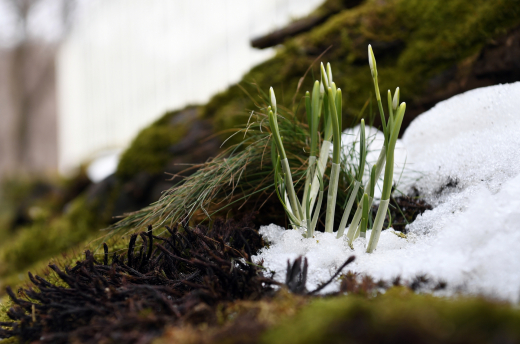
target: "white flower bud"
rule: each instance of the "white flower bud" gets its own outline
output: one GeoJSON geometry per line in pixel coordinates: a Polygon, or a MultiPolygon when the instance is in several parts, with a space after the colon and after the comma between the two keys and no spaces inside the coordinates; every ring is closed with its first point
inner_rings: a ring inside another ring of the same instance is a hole
{"type": "Polygon", "coordinates": [[[394,94],[393,100],[393,104],[392,104],[394,112],[397,109],[399,101],[400,94],[400,90],[399,87],[397,87],[394,94]]]}
{"type": "Polygon", "coordinates": [[[276,99],[275,94],[273,89],[271,86],[270,91],[270,98],[272,106],[274,108],[275,114],[277,111],[276,99]]]}
{"type": "Polygon", "coordinates": [[[326,71],[324,66],[322,62],[320,68],[321,72],[321,76],[322,82],[324,85],[324,87],[329,87],[329,83],[326,71]]]}
{"type": "Polygon", "coordinates": [[[330,63],[327,63],[327,72],[329,84],[330,86],[333,82],[333,78],[332,75],[331,67],[330,63]]]}
{"type": "Polygon", "coordinates": [[[377,76],[377,70],[375,57],[371,46],[369,43],[368,48],[368,56],[370,68],[372,76],[373,77],[377,76]]]}

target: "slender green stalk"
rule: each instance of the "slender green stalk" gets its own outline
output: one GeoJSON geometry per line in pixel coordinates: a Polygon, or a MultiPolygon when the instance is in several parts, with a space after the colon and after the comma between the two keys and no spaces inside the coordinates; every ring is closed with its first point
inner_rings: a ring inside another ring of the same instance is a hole
{"type": "Polygon", "coordinates": [[[303,220],[303,215],[301,205],[296,196],[294,188],[292,176],[288,160],[286,157],[285,159],[281,160],[282,169],[285,175],[285,181],[289,199],[293,213],[298,220],[303,220]]]}
{"type": "Polygon", "coordinates": [[[394,113],[392,103],[393,103],[392,99],[392,95],[390,90],[388,90],[387,95],[388,106],[389,112],[388,127],[388,131],[392,132],[392,128],[394,119],[394,113]]]}
{"type": "MultiPolygon", "coordinates": [[[[316,173],[319,179],[320,189],[319,194],[318,201],[314,215],[312,218],[312,220],[308,226],[307,231],[307,237],[309,238],[313,236],[314,236],[315,230],[319,216],[324,194],[323,177],[320,168],[316,168],[316,173]]],[[[310,206],[310,200],[309,198],[308,207],[308,211],[309,215],[311,213],[310,206]]]]}
{"type": "Polygon", "coordinates": [[[348,201],[343,214],[337,233],[337,238],[343,236],[346,226],[349,217],[361,183],[364,171],[366,160],[366,145],[365,124],[364,119],[361,120],[360,137],[360,162],[359,167],[357,173],[357,177],[352,190],[348,201]]]}
{"type": "Polygon", "coordinates": [[[275,184],[275,190],[280,202],[282,205],[285,211],[288,216],[289,220],[295,229],[301,226],[301,222],[293,215],[293,212],[287,199],[285,187],[284,179],[280,170],[280,157],[278,156],[276,164],[274,168],[275,184]],[[284,197],[281,196],[284,195],[284,197]]]}
{"type": "Polygon", "coordinates": [[[341,140],[336,101],[336,97],[341,98],[341,90],[337,89],[335,95],[332,87],[328,87],[328,91],[330,115],[332,120],[333,134],[333,142],[334,146],[333,153],[331,174],[327,199],[327,204],[325,228],[325,232],[332,233],[334,220],[336,202],[337,190],[339,179],[340,166],[341,140]]]}
{"type": "Polygon", "coordinates": [[[389,145],[387,149],[387,165],[385,169],[385,176],[382,194],[382,200],[390,198],[392,184],[394,163],[394,152],[400,129],[404,116],[406,108],[406,103],[402,103],[398,108],[393,130],[390,137],[389,145]]]}
{"type": "Polygon", "coordinates": [[[361,184],[361,182],[357,180],[355,180],[350,195],[341,220],[338,229],[337,234],[337,238],[339,238],[343,236],[349,216],[351,211],[358,192],[361,184]]]}
{"type": "MultiPolygon", "coordinates": [[[[313,91],[313,113],[318,111],[318,118],[323,110],[324,127],[323,130],[323,140],[321,145],[317,167],[322,171],[325,171],[329,157],[331,143],[333,132],[329,106],[328,105],[328,95],[325,93],[323,85],[326,81],[328,85],[328,79],[322,64],[321,66],[323,82],[318,86],[316,81],[313,91]]],[[[311,189],[310,193],[311,199],[310,209],[312,211],[319,188],[318,176],[315,174],[311,184],[311,189]]],[[[315,127],[319,127],[317,123],[315,127]]],[[[317,133],[316,135],[316,143],[317,141],[317,133]]],[[[311,145],[312,143],[312,136],[311,138],[311,145]]]]}
{"type": "Polygon", "coordinates": [[[369,242],[367,246],[367,253],[372,253],[376,248],[380,236],[390,197],[393,179],[394,159],[394,152],[396,143],[402,122],[406,108],[406,104],[402,103],[398,108],[393,129],[389,141],[389,145],[387,149],[387,162],[385,170],[385,174],[383,188],[381,200],[376,217],[369,242]]]}
{"type": "MultiPolygon", "coordinates": [[[[316,177],[315,179],[316,157],[318,150],[318,128],[321,111],[322,102],[320,99],[320,85],[319,81],[315,81],[312,93],[312,99],[307,91],[305,99],[307,116],[309,131],[311,139],[310,146],[310,154],[308,162],[308,167],[303,198],[302,199],[302,204],[307,204],[307,197],[315,199],[317,194],[312,192],[311,182],[318,184],[316,177]]],[[[314,203],[314,199],[310,205],[308,212],[306,206],[305,218],[310,220],[312,210],[314,203]]]]}
{"type": "Polygon", "coordinates": [[[268,108],[269,124],[272,132],[272,136],[279,154],[282,159],[286,159],[287,157],[285,151],[279,131],[277,120],[275,115],[271,109],[271,107],[268,108]]]}
{"type": "MultiPolygon", "coordinates": [[[[321,147],[317,166],[321,171],[325,171],[327,164],[331,144],[332,144],[330,140],[323,140],[321,147]]],[[[310,208],[312,212],[314,204],[316,200],[316,196],[318,193],[320,184],[319,183],[318,176],[315,174],[311,184],[310,198],[311,200],[310,208]]]]}
{"type": "MultiPolygon", "coordinates": [[[[360,203],[352,220],[347,233],[347,238],[349,243],[352,244],[359,226],[361,219],[362,215],[362,211],[363,205],[360,203]]],[[[377,161],[375,165],[375,180],[377,181],[381,174],[386,161],[386,149],[384,146],[381,151],[377,161]]],[[[365,189],[369,189],[372,187],[371,182],[365,189]]],[[[372,202],[370,199],[369,205],[370,207],[372,202]]]]}
{"type": "Polygon", "coordinates": [[[374,165],[371,170],[370,181],[367,187],[368,189],[369,187],[370,194],[369,192],[369,197],[372,198],[374,197],[376,181],[376,165],[374,165]]]}
{"type": "Polygon", "coordinates": [[[362,220],[361,219],[360,235],[363,239],[364,238],[366,237],[366,233],[368,221],[369,211],[369,197],[367,193],[364,193],[362,203],[363,201],[362,220]]]}
{"type": "Polygon", "coordinates": [[[307,91],[304,97],[306,114],[307,118],[307,123],[309,127],[309,132],[312,133],[312,118],[311,99],[310,93],[311,92],[307,91]]]}
{"type": "MultiPolygon", "coordinates": [[[[304,199],[306,219],[307,236],[308,238],[311,233],[311,222],[312,224],[310,205],[310,196],[308,191],[306,188],[305,193],[306,197],[304,199]]],[[[310,185],[308,185],[309,190],[310,189],[310,185]]]]}
{"type": "Polygon", "coordinates": [[[381,200],[379,204],[378,210],[373,224],[373,228],[367,248],[366,253],[372,253],[375,249],[377,245],[381,232],[385,217],[388,207],[389,203],[389,199],[385,200],[381,200]]]}
{"type": "Polygon", "coordinates": [[[279,131],[278,124],[276,116],[277,109],[276,104],[276,99],[273,88],[270,88],[271,104],[275,111],[274,114],[270,106],[268,109],[269,119],[269,123],[277,149],[281,157],[281,161],[282,169],[285,175],[285,183],[290,203],[290,207],[292,211],[295,218],[300,222],[304,218],[302,208],[296,196],[291,172],[289,164],[282,141],[279,131]]]}
{"type": "MultiPolygon", "coordinates": [[[[312,178],[313,174],[312,170],[315,163],[316,158],[311,152],[308,160],[308,164],[306,177],[304,189],[304,194],[302,198],[302,204],[307,205],[307,196],[310,190],[310,182],[312,178]]],[[[305,95],[305,106],[307,118],[307,123],[309,127],[309,132],[311,133],[313,132],[312,121],[312,113],[311,100],[310,93],[307,91],[305,95]]],[[[305,214],[304,218],[309,219],[307,207],[305,210],[305,214]]]]}
{"type": "Polygon", "coordinates": [[[335,211],[336,200],[337,194],[337,189],[339,178],[339,173],[341,169],[340,165],[332,162],[332,164],[327,200],[326,220],[325,225],[325,232],[332,233],[333,231],[333,227],[335,211]]]}
{"type": "Polygon", "coordinates": [[[312,93],[311,106],[311,110],[312,114],[311,119],[312,130],[310,131],[311,139],[310,156],[316,156],[318,152],[318,131],[319,121],[321,114],[322,101],[321,99],[320,85],[319,81],[315,81],[312,93]]]}
{"type": "Polygon", "coordinates": [[[336,102],[336,97],[341,98],[341,89],[337,89],[336,94],[335,95],[333,90],[330,86],[328,90],[330,115],[332,120],[333,136],[333,157],[332,159],[333,163],[340,164],[341,144],[341,131],[339,127],[339,123],[336,102]]]}
{"type": "Polygon", "coordinates": [[[357,179],[361,183],[364,172],[366,160],[366,140],[365,123],[364,119],[361,119],[360,134],[360,161],[357,179]]]}
{"type": "MultiPolygon", "coordinates": [[[[305,183],[305,187],[304,192],[301,203],[306,205],[307,203],[307,199],[310,199],[311,195],[312,188],[311,185],[311,180],[313,179],[316,165],[316,156],[310,156],[308,160],[308,165],[305,183]]],[[[304,215],[304,219],[310,219],[310,200],[309,203],[309,207],[308,211],[306,206],[304,215]]]]}
{"type": "Polygon", "coordinates": [[[393,104],[392,94],[390,90],[388,90],[387,95],[388,104],[389,114],[389,118],[393,119],[394,115],[394,111],[393,104]]]}
{"type": "Polygon", "coordinates": [[[369,63],[372,76],[374,85],[376,98],[378,105],[379,110],[383,129],[383,132],[385,136],[385,147],[388,140],[388,132],[386,126],[386,121],[381,99],[378,83],[378,77],[377,66],[374,54],[371,45],[368,46],[369,63]]]}

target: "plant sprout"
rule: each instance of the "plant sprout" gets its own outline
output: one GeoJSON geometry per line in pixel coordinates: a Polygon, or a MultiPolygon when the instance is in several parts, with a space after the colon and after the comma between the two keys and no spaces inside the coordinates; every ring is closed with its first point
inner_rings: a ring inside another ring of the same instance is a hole
{"type": "MultiPolygon", "coordinates": [[[[325,70],[323,62],[320,67],[321,73],[321,81],[315,81],[312,93],[307,92],[305,96],[305,105],[311,145],[303,196],[301,203],[297,200],[289,165],[278,129],[276,101],[274,90],[270,88],[271,105],[268,109],[270,126],[274,144],[278,153],[274,169],[276,192],[290,220],[294,227],[307,227],[306,237],[311,237],[314,233],[322,202],[324,189],[323,174],[329,158],[330,145],[333,144],[332,162],[329,178],[325,224],[325,232],[332,233],[334,220],[340,171],[342,92],[334,83],[330,63],[325,70]],[[323,117],[323,140],[319,157],[317,155],[318,128],[321,117],[323,117]],[[318,202],[314,215],[312,215],[316,198],[318,202]]],[[[363,189],[362,185],[366,162],[366,144],[365,121],[361,119],[359,163],[355,178],[350,187],[350,194],[337,233],[338,238],[343,236],[350,213],[355,202],[360,188],[365,190],[347,232],[347,239],[351,245],[358,236],[365,237],[369,221],[370,211],[374,196],[375,185],[384,168],[382,195],[373,225],[372,231],[366,252],[371,253],[376,249],[387,211],[392,189],[394,165],[394,151],[406,108],[406,103],[399,104],[400,91],[398,87],[393,95],[388,89],[387,97],[389,116],[387,121],[384,111],[379,90],[377,66],[373,50],[369,44],[369,63],[384,134],[384,143],[377,161],[370,170],[368,181],[363,189]]]]}

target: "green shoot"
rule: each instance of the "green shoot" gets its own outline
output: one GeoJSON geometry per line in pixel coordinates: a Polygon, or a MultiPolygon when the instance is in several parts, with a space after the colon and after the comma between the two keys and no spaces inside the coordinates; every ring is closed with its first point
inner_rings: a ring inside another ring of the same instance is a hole
{"type": "Polygon", "coordinates": [[[359,189],[361,184],[365,166],[366,160],[366,143],[365,124],[364,119],[361,120],[360,135],[360,162],[359,167],[357,173],[357,177],[355,181],[348,201],[343,214],[337,233],[337,238],[340,238],[344,233],[348,219],[350,214],[359,189]]]}
{"type": "Polygon", "coordinates": [[[382,195],[381,199],[374,223],[370,240],[367,246],[367,253],[372,253],[376,248],[382,228],[384,220],[388,207],[392,188],[394,164],[394,152],[396,143],[402,122],[406,108],[406,104],[402,103],[397,110],[394,126],[388,143],[385,173],[382,195]]]}
{"type": "MultiPolygon", "coordinates": [[[[290,208],[292,210],[292,214],[297,221],[295,222],[298,227],[302,225],[301,221],[304,218],[300,202],[298,200],[294,188],[292,176],[289,164],[282,141],[280,134],[276,115],[277,111],[276,102],[276,98],[272,86],[270,89],[270,95],[272,107],[276,111],[272,111],[271,107],[268,107],[269,123],[276,146],[281,158],[281,163],[285,178],[285,183],[289,199],[290,208]]],[[[286,212],[289,207],[286,207],[286,212]]]]}
{"type": "MultiPolygon", "coordinates": [[[[332,139],[333,149],[331,169],[329,180],[325,225],[325,232],[332,233],[340,173],[341,139],[342,92],[333,81],[331,65],[327,64],[326,70],[322,62],[321,67],[321,82],[315,81],[312,94],[307,91],[304,98],[311,145],[303,197],[301,203],[296,198],[291,172],[280,135],[276,118],[276,99],[272,87],[270,91],[272,109],[268,109],[270,125],[274,144],[273,149],[279,154],[275,167],[275,181],[277,194],[294,227],[307,226],[306,237],[313,237],[321,206],[324,190],[322,173],[325,169],[332,139]],[[316,157],[317,149],[318,126],[322,109],[324,122],[322,146],[318,160],[316,157]],[[314,203],[318,198],[318,205],[313,215],[314,203]]],[[[369,62],[385,138],[377,163],[370,170],[370,177],[364,189],[365,191],[355,213],[346,236],[351,246],[356,236],[366,237],[367,226],[370,220],[370,209],[374,197],[375,185],[384,168],[383,188],[382,195],[374,222],[370,239],[366,249],[368,253],[373,252],[377,245],[389,203],[392,189],[394,166],[394,151],[406,108],[406,103],[396,106],[399,101],[399,88],[397,88],[393,97],[391,91],[387,91],[388,121],[385,116],[379,91],[377,65],[371,46],[369,44],[369,62]]],[[[366,142],[365,122],[362,118],[360,128],[360,141],[359,164],[350,188],[350,193],[337,234],[338,238],[342,236],[346,228],[346,224],[362,183],[365,170],[367,149],[366,142]]]]}
{"type": "MultiPolygon", "coordinates": [[[[317,175],[319,179],[320,185],[320,189],[319,194],[318,201],[315,212],[309,227],[308,228],[307,233],[307,237],[310,238],[314,236],[315,229],[317,224],[321,207],[323,199],[324,191],[323,177],[320,169],[318,167],[317,169],[317,175]]],[[[309,199],[308,206],[309,208],[310,206],[310,201],[309,199]]],[[[309,215],[310,214],[310,210],[308,210],[309,215]]]]}
{"type": "Polygon", "coordinates": [[[399,99],[399,88],[397,88],[393,98],[390,91],[388,91],[388,99],[389,117],[388,122],[386,121],[379,91],[377,65],[371,46],[369,45],[368,49],[369,55],[369,63],[383,128],[385,138],[385,142],[377,162],[372,168],[370,181],[365,189],[370,191],[370,196],[367,197],[367,205],[364,198],[360,203],[347,232],[347,238],[351,246],[353,241],[363,228],[363,224],[359,227],[360,221],[364,220],[364,215],[369,209],[373,200],[374,188],[376,181],[378,180],[383,168],[385,169],[382,196],[373,226],[371,237],[367,247],[367,252],[370,253],[374,251],[377,245],[387,210],[392,187],[394,163],[394,154],[395,146],[403,119],[406,107],[404,103],[397,107],[399,99]],[[368,209],[364,208],[368,205],[368,209]]]}
{"type": "Polygon", "coordinates": [[[371,45],[369,45],[368,48],[369,63],[372,76],[374,85],[376,98],[378,105],[379,110],[383,129],[383,132],[385,136],[385,147],[388,140],[388,134],[386,126],[386,121],[381,99],[378,83],[378,77],[377,66],[374,54],[371,45]]]}
{"type": "Polygon", "coordinates": [[[370,188],[370,192],[369,195],[370,199],[373,199],[375,191],[376,179],[376,165],[374,165],[371,170],[370,181],[370,185],[369,183],[370,188]]]}
{"type": "Polygon", "coordinates": [[[325,232],[333,233],[333,226],[336,202],[340,168],[341,138],[341,131],[339,127],[339,123],[338,116],[342,116],[340,112],[338,115],[337,103],[341,105],[341,96],[342,94],[340,89],[337,89],[334,93],[334,87],[328,87],[328,100],[330,112],[330,117],[332,118],[333,134],[333,142],[334,146],[333,151],[332,165],[327,200],[327,204],[325,228],[325,232]],[[335,99],[339,97],[339,101],[335,99]]]}
{"type": "Polygon", "coordinates": [[[316,156],[318,152],[318,128],[321,111],[322,102],[320,98],[320,85],[319,81],[315,81],[311,97],[307,91],[305,98],[307,117],[311,139],[310,146],[310,154],[308,162],[308,166],[304,192],[302,200],[302,204],[306,204],[305,215],[305,219],[310,219],[314,203],[313,201],[307,206],[307,198],[315,200],[316,192],[312,192],[311,181],[317,184],[318,182],[316,178],[314,178],[316,165],[316,156]]]}
{"type": "Polygon", "coordinates": [[[363,203],[362,219],[361,224],[360,231],[360,235],[362,238],[366,238],[366,233],[368,221],[369,211],[369,197],[367,193],[364,193],[362,201],[363,203]]]}

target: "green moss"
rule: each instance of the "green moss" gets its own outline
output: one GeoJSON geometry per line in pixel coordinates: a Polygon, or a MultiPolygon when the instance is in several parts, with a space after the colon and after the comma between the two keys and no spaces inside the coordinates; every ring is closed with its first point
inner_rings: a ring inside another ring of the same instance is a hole
{"type": "Polygon", "coordinates": [[[146,172],[150,174],[159,174],[165,171],[166,165],[172,157],[172,153],[169,152],[169,148],[180,141],[188,131],[190,123],[198,117],[197,115],[193,116],[186,116],[186,113],[192,113],[197,111],[196,108],[190,107],[183,110],[167,113],[151,125],[140,132],[122,156],[116,172],[117,176],[123,180],[127,180],[141,172],[146,172]]]}
{"type": "Polygon", "coordinates": [[[465,343],[518,342],[520,338],[520,310],[505,304],[496,303],[476,298],[447,299],[428,295],[417,295],[404,288],[390,289],[386,294],[370,299],[358,296],[345,296],[315,300],[294,317],[287,319],[280,325],[264,334],[261,342],[270,344],[283,343],[402,343],[406,342],[423,343],[465,343]]]}
{"type": "Polygon", "coordinates": [[[55,218],[50,221],[38,221],[26,227],[20,228],[14,236],[8,240],[8,244],[3,246],[0,250],[0,259],[1,265],[0,275],[4,281],[9,280],[9,276],[18,276],[22,271],[25,279],[25,272],[28,268],[41,261],[47,262],[51,257],[64,252],[88,239],[102,235],[98,230],[107,225],[107,219],[97,215],[92,209],[92,205],[87,204],[84,197],[80,197],[71,203],[68,210],[63,216],[55,218]]]}
{"type": "MultiPolygon", "coordinates": [[[[7,312],[12,306],[12,302],[9,298],[5,297],[2,299],[0,299],[0,323],[3,322],[11,322],[12,320],[8,317],[7,312]]],[[[19,341],[15,338],[3,339],[3,341],[0,337],[0,343],[3,344],[12,344],[19,343],[19,341]]]]}
{"type": "MultiPolygon", "coordinates": [[[[483,46],[499,35],[520,24],[520,0],[498,0],[494,1],[480,0],[455,0],[447,2],[442,0],[389,0],[385,1],[369,0],[354,8],[342,11],[311,31],[286,42],[275,57],[254,68],[242,78],[241,86],[261,104],[262,94],[270,86],[275,87],[279,103],[295,109],[299,99],[293,104],[293,97],[299,80],[316,58],[330,46],[333,46],[320,60],[331,62],[334,70],[335,82],[343,91],[345,97],[344,110],[344,122],[347,126],[360,111],[373,89],[367,58],[367,45],[372,43],[377,59],[381,90],[392,89],[400,85],[403,100],[411,104],[423,95],[431,78],[447,69],[460,64],[479,53],[483,46]]],[[[213,97],[203,110],[204,116],[215,118],[217,129],[222,130],[246,121],[248,112],[259,108],[239,87],[233,86],[226,91],[213,97]]],[[[312,81],[320,76],[317,62],[307,76],[300,89],[299,96],[311,89],[312,81]]]]}

